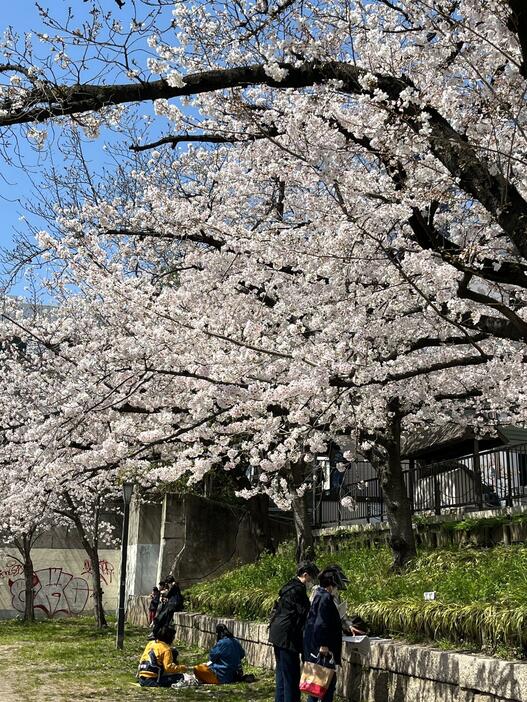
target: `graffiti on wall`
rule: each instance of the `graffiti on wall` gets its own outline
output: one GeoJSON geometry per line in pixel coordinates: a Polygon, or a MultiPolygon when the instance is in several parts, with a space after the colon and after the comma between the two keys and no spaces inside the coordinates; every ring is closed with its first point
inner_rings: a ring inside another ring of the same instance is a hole
{"type": "MultiPolygon", "coordinates": [[[[102,582],[107,585],[111,584],[113,580],[114,572],[114,567],[112,563],[102,558],[99,562],[99,570],[102,582]]],[[[93,572],[93,567],[90,559],[86,559],[84,562],[84,567],[81,575],[90,574],[90,576],[93,572]]]]}
{"type": "Polygon", "coordinates": [[[6,564],[4,568],[0,568],[0,579],[12,578],[17,576],[23,573],[23,564],[16,562],[12,562],[6,564]]]}
{"type": "MultiPolygon", "coordinates": [[[[78,577],[66,572],[61,568],[50,568],[35,571],[33,575],[34,607],[44,612],[48,618],[67,615],[80,614],[85,609],[90,593],[88,582],[83,577],[78,577]]],[[[25,601],[25,581],[23,577],[14,580],[8,579],[12,598],[13,609],[24,613],[25,601]]]]}
{"type": "MultiPolygon", "coordinates": [[[[76,615],[92,609],[92,595],[91,578],[93,567],[91,561],[82,557],[82,551],[68,551],[65,558],[60,550],[47,549],[41,551],[36,550],[37,561],[34,566],[33,584],[35,610],[50,619],[69,615],[76,615]]],[[[6,552],[4,558],[0,558],[0,610],[5,613],[14,610],[13,614],[25,612],[25,581],[22,563],[15,557],[6,552]]],[[[112,555],[107,551],[101,555],[99,567],[102,585],[105,592],[105,606],[113,607],[116,596],[117,579],[115,566],[107,557],[112,555]]]]}

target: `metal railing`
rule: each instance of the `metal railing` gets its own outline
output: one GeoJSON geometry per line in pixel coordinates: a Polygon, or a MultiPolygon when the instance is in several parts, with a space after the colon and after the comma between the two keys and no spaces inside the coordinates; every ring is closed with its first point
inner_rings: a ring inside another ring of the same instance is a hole
{"type": "MultiPolygon", "coordinates": [[[[527,503],[527,443],[480,451],[458,458],[425,464],[408,461],[403,462],[403,474],[413,514],[425,512],[439,514],[461,509],[467,511],[498,509],[527,503]]],[[[319,483],[313,493],[313,521],[316,528],[357,523],[382,521],[387,517],[380,482],[371,464],[365,461],[358,461],[347,465],[343,474],[333,469],[326,490],[319,483]]]]}

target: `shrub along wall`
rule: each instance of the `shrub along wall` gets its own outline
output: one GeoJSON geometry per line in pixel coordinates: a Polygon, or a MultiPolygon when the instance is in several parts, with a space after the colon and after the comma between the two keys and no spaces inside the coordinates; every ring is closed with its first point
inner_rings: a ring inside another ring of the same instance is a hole
{"type": "MultiPolygon", "coordinates": [[[[527,664],[452,652],[441,651],[422,646],[414,646],[386,640],[373,642],[368,656],[361,658],[348,643],[344,645],[342,668],[339,672],[337,693],[349,702],[525,702],[527,698],[527,664]]],[[[188,613],[175,614],[178,641],[204,648],[212,646],[215,639],[215,627],[220,621],[226,624],[241,641],[246,651],[248,662],[259,667],[272,668],[274,661],[272,649],[267,640],[268,631],[266,624],[188,613]]],[[[140,616],[142,620],[133,622],[146,624],[144,603],[134,601],[147,598],[136,598],[130,603],[129,618],[140,616]]]]}
{"type": "MultiPolygon", "coordinates": [[[[488,549],[458,548],[423,550],[403,575],[389,574],[390,552],[387,547],[360,548],[342,540],[338,553],[319,552],[318,565],[324,566],[336,561],[342,565],[350,580],[348,588],[341,596],[348,602],[348,611],[361,615],[378,635],[392,635],[423,640],[446,639],[452,643],[479,648],[491,653],[500,650],[509,656],[522,657],[527,641],[527,589],[524,582],[527,569],[527,545],[500,546],[488,549]],[[424,601],[425,591],[435,591],[437,600],[424,601]]],[[[293,552],[290,545],[274,556],[266,555],[256,563],[247,565],[187,590],[188,603],[191,609],[216,616],[236,617],[241,619],[266,621],[279,589],[292,575],[293,552]]]]}

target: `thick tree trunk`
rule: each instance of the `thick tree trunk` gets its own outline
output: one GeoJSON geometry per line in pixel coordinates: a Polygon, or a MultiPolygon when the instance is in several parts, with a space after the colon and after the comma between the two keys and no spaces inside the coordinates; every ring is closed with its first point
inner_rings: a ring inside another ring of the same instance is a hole
{"type": "Polygon", "coordinates": [[[397,397],[389,405],[391,417],[386,433],[382,438],[378,437],[379,446],[368,452],[368,457],[377,472],[382,490],[390,531],[390,544],[393,555],[392,570],[401,571],[416,554],[415,538],[412,525],[412,515],[410,501],[407,494],[401,462],[400,447],[400,423],[399,402],[397,397]]]}
{"type": "Polygon", "coordinates": [[[311,521],[308,507],[307,492],[303,496],[294,498],[292,502],[292,508],[295,532],[296,540],[296,559],[297,563],[308,560],[312,561],[315,557],[315,553],[311,521]]]}
{"type": "Polygon", "coordinates": [[[31,622],[35,620],[34,609],[34,570],[31,555],[31,548],[32,544],[31,535],[23,535],[19,550],[23,558],[23,568],[25,584],[25,600],[23,622],[31,622]]]}
{"type": "Polygon", "coordinates": [[[90,558],[92,569],[92,579],[94,616],[96,620],[96,625],[98,629],[102,629],[108,626],[106,619],[102,601],[103,595],[102,585],[100,573],[100,565],[99,556],[97,548],[91,548],[88,550],[85,545],[85,548],[90,558]]]}
{"type": "Polygon", "coordinates": [[[269,517],[269,497],[264,494],[254,496],[248,500],[247,507],[251,517],[251,523],[252,531],[257,547],[260,552],[266,551],[275,552],[275,546],[273,542],[270,526],[269,517]]]}
{"type": "MultiPolygon", "coordinates": [[[[311,517],[309,511],[309,494],[306,490],[303,495],[294,497],[292,501],[292,509],[296,540],[296,557],[297,563],[307,560],[314,560],[315,556],[315,552],[311,521],[311,517]]],[[[291,466],[290,482],[294,492],[304,483],[306,478],[304,462],[301,460],[291,466]]]]}
{"type": "Polygon", "coordinates": [[[388,522],[390,526],[390,544],[393,554],[392,570],[401,571],[405,566],[416,554],[415,540],[412,525],[412,517],[410,503],[407,494],[399,455],[395,455],[390,450],[385,468],[380,475],[380,480],[386,507],[388,522]]]}

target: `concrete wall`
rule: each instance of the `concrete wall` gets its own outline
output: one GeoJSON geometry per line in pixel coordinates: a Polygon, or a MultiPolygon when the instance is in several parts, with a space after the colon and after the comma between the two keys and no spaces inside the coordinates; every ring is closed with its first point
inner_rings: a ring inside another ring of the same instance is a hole
{"type": "MultiPolygon", "coordinates": [[[[127,579],[127,596],[145,595],[151,591],[152,586],[170,572],[183,587],[214,577],[227,570],[255,560],[262,551],[250,513],[245,508],[193,495],[167,494],[158,504],[133,503],[131,511],[127,579]]],[[[276,522],[271,525],[273,540],[278,543],[289,535],[290,526],[276,522]]]]}
{"type": "Polygon", "coordinates": [[[214,577],[227,570],[255,560],[259,554],[259,549],[253,535],[250,514],[242,508],[192,495],[170,495],[165,498],[163,528],[160,552],[158,576],[170,572],[183,587],[214,577]]]}
{"type": "Polygon", "coordinates": [[[147,594],[159,580],[158,573],[158,566],[160,547],[160,537],[162,514],[162,503],[144,503],[134,500],[131,505],[129,529],[126,592],[131,595],[136,594],[147,594]]]}
{"type": "MultiPolygon", "coordinates": [[[[441,547],[472,545],[487,547],[500,544],[522,543],[527,541],[527,520],[523,522],[514,520],[514,516],[523,515],[527,512],[526,506],[496,510],[490,510],[474,512],[465,512],[461,510],[452,510],[452,514],[436,515],[426,515],[426,521],[414,520],[414,529],[417,545],[434,548],[441,547]],[[468,518],[476,520],[489,520],[488,526],[482,523],[469,531],[448,529],[449,524],[468,518]],[[493,525],[491,520],[502,516],[504,523],[493,525]]],[[[351,541],[357,544],[369,547],[389,542],[389,524],[385,522],[363,523],[337,527],[331,527],[315,530],[314,535],[318,543],[324,544],[331,550],[338,551],[340,541],[351,541]]]]}
{"type": "MultiPolygon", "coordinates": [[[[409,645],[389,640],[372,641],[369,655],[362,659],[348,643],[343,646],[343,665],[338,674],[338,694],[349,702],[527,702],[527,663],[506,661],[488,657],[436,650],[430,647],[409,645]]],[[[273,668],[273,651],[267,640],[267,624],[213,618],[200,614],[180,613],[175,615],[178,641],[204,648],[211,647],[215,639],[215,626],[220,621],[225,623],[242,642],[250,663],[263,668],[273,668]]],[[[136,598],[129,606],[129,621],[138,624],[145,624],[145,607],[140,598],[136,598]]]]}
{"type": "MultiPolygon", "coordinates": [[[[34,570],[35,615],[40,618],[56,618],[76,614],[89,613],[93,608],[91,593],[91,564],[84,549],[74,548],[34,548],[32,552],[34,570]]],[[[23,569],[16,559],[19,555],[16,549],[3,546],[0,550],[0,618],[4,619],[13,618],[23,613],[25,597],[23,569]]],[[[104,593],[103,603],[109,613],[117,608],[120,554],[119,550],[109,549],[101,549],[100,554],[100,568],[104,593]]],[[[57,530],[53,537],[49,535],[47,541],[64,545],[68,542],[67,536],[57,530]]]]}

